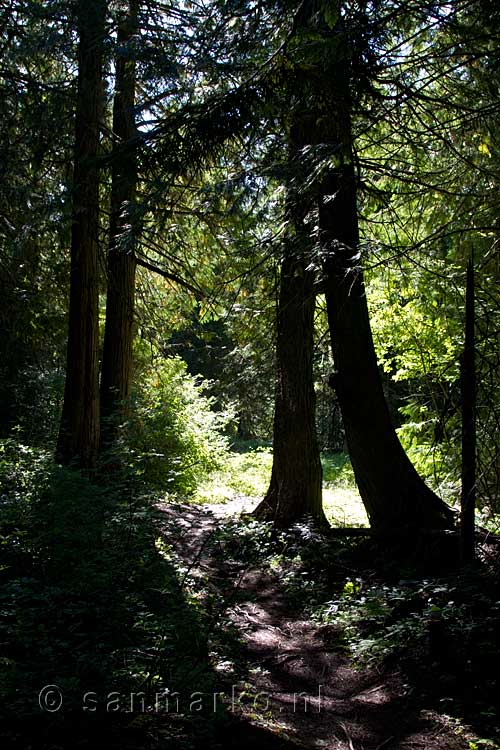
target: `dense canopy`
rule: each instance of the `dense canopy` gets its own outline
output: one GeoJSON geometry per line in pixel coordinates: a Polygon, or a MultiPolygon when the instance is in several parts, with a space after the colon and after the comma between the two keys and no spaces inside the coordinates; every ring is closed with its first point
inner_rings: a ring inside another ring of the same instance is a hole
{"type": "Polygon", "coordinates": [[[500,130],[500,9],[490,0],[68,0],[4,0],[0,5],[0,534],[1,547],[0,684],[6,743],[27,748],[91,747],[99,736],[111,747],[229,747],[233,734],[246,746],[360,748],[494,748],[500,740],[498,711],[491,696],[498,687],[498,527],[500,515],[500,130]],[[295,710],[298,693],[318,707],[316,719],[295,710]],[[272,697],[264,709],[255,696],[272,697]]]}

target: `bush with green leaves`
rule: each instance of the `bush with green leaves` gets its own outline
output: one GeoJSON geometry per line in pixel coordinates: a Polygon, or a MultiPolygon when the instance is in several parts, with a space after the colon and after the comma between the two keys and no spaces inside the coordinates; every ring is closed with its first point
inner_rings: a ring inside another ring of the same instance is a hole
{"type": "Polygon", "coordinates": [[[188,374],[185,362],[178,357],[155,360],[154,364],[144,368],[134,389],[129,427],[128,442],[136,468],[147,484],[174,493],[187,495],[193,493],[202,479],[222,464],[227,452],[227,441],[222,432],[232,416],[226,412],[218,412],[213,409],[213,399],[206,396],[204,384],[188,374]]]}
{"type": "MultiPolygon", "coordinates": [[[[196,690],[211,692],[212,674],[208,659],[204,613],[192,607],[173,560],[159,555],[154,542],[159,531],[154,501],[137,477],[126,470],[113,473],[113,482],[94,481],[77,471],[55,465],[50,454],[9,440],[0,443],[0,484],[2,488],[0,511],[0,713],[3,739],[17,746],[44,748],[73,747],[76,730],[80,747],[96,746],[94,734],[106,737],[107,747],[123,746],[123,733],[129,735],[131,722],[150,722],[143,728],[153,737],[157,728],[167,747],[176,733],[176,746],[185,747],[179,734],[193,732],[193,718],[187,717],[188,727],[181,725],[182,716],[153,712],[157,694],[166,695],[175,690],[185,697],[196,690]],[[64,697],[61,709],[52,713],[41,711],[38,695],[45,685],[56,685],[64,697]],[[120,696],[110,714],[105,708],[108,695],[120,696]],[[91,692],[93,710],[84,711],[86,693],[91,692]],[[126,699],[133,694],[140,696],[132,712],[126,699]]],[[[211,731],[210,718],[199,731],[211,731]]]]}
{"type": "Polygon", "coordinates": [[[360,578],[346,580],[340,595],[316,608],[314,618],[325,624],[334,624],[342,630],[345,645],[359,666],[379,667],[387,663],[396,664],[412,674],[430,672],[438,667],[441,674],[467,675],[469,689],[474,688],[478,702],[489,704],[491,692],[497,690],[499,658],[497,644],[500,631],[500,605],[496,583],[489,591],[486,579],[471,574],[443,579],[403,580],[396,584],[370,583],[360,578]]]}

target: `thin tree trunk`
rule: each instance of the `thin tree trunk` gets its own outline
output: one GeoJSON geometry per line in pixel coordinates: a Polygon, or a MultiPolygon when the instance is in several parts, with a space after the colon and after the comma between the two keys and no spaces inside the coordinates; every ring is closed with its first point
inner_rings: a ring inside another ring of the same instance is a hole
{"type": "Polygon", "coordinates": [[[92,468],[95,462],[99,438],[98,397],[98,264],[99,200],[99,172],[96,159],[99,146],[99,133],[103,104],[103,46],[106,10],[106,0],[80,0],[77,6],[79,42],[78,53],[78,87],[75,124],[70,293],[66,376],[63,409],[56,453],[57,459],[65,464],[75,463],[83,468],[92,468]]]}
{"type": "Polygon", "coordinates": [[[113,132],[116,146],[112,169],[112,183],[110,217],[110,235],[107,263],[108,283],[101,383],[101,449],[105,450],[113,445],[118,434],[119,424],[125,415],[131,387],[136,262],[135,253],[136,230],[134,211],[137,181],[137,167],[135,149],[123,149],[136,135],[134,111],[135,99],[135,57],[132,47],[138,26],[138,0],[131,0],[127,11],[119,21],[118,34],[119,54],[116,63],[116,77],[113,116],[113,132]]]}
{"type": "MultiPolygon", "coordinates": [[[[313,377],[315,290],[315,273],[310,268],[310,244],[303,203],[297,196],[297,191],[289,188],[287,199],[287,212],[289,224],[281,267],[277,335],[277,375],[273,437],[273,464],[270,485],[265,497],[254,513],[257,517],[274,521],[276,526],[286,527],[304,516],[311,516],[319,525],[327,525],[322,506],[322,471],[315,422],[316,400],[313,377]]],[[[291,158],[290,163],[292,167],[295,160],[291,158]]]]}
{"type": "Polygon", "coordinates": [[[476,464],[476,428],[475,423],[476,401],[475,342],[475,308],[474,271],[472,258],[468,262],[467,272],[465,318],[465,341],[462,362],[462,475],[461,502],[461,560],[463,564],[473,563],[475,556],[475,518],[476,464]]]}

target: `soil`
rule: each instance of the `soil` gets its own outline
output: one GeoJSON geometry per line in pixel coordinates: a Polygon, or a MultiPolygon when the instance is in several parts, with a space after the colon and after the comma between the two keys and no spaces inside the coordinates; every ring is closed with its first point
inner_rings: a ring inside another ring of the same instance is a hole
{"type": "Polygon", "coordinates": [[[217,530],[240,509],[248,510],[248,500],[243,499],[230,504],[205,506],[161,504],[165,536],[194,577],[199,576],[222,596],[225,628],[232,628],[242,644],[241,660],[245,665],[245,676],[230,677],[219,664],[221,690],[229,717],[220,740],[220,749],[257,747],[261,750],[284,750],[288,748],[325,748],[336,750],[468,750],[473,736],[417,693],[398,668],[373,670],[356,668],[342,644],[342,632],[334,625],[322,626],[310,620],[297,600],[291,600],[278,576],[271,570],[255,567],[239,569],[235,562],[222,559],[211,542],[217,530]]]}

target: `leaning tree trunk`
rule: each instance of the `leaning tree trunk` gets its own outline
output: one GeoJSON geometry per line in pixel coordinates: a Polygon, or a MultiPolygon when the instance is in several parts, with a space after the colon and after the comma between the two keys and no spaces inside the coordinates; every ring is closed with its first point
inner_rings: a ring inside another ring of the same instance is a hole
{"type": "Polygon", "coordinates": [[[65,464],[74,464],[90,469],[95,463],[99,437],[98,394],[98,257],[99,207],[99,172],[97,164],[100,126],[103,102],[103,45],[106,10],[106,0],[79,0],[77,6],[79,39],[78,56],[78,85],[75,124],[70,290],[66,377],[63,408],[56,454],[58,460],[65,464]]]}
{"type": "Polygon", "coordinates": [[[273,437],[273,463],[270,485],[265,497],[255,511],[257,517],[274,521],[276,526],[286,527],[304,516],[310,516],[321,525],[327,524],[322,507],[322,472],[315,423],[315,394],[313,376],[315,281],[314,272],[310,268],[309,238],[305,223],[305,212],[298,197],[289,188],[287,199],[289,227],[284,244],[284,253],[281,266],[277,329],[277,375],[273,437]]]}
{"type": "Polygon", "coordinates": [[[327,168],[319,187],[319,229],[324,260],[325,290],[335,369],[332,383],[338,396],[350,455],[357,484],[372,527],[379,529],[402,528],[410,529],[450,527],[453,523],[453,513],[445,503],[434,494],[417,473],[400,444],[391,421],[383,390],[372,337],[360,257],[357,203],[357,187],[352,149],[348,65],[345,60],[339,60],[329,86],[329,106],[334,116],[329,127],[328,140],[335,154],[335,166],[327,168]]]}
{"type": "Polygon", "coordinates": [[[110,236],[107,260],[107,275],[108,279],[106,313],[101,380],[101,450],[110,449],[117,438],[120,423],[124,416],[129,398],[132,373],[132,360],[136,265],[135,252],[136,229],[134,211],[137,180],[137,168],[135,150],[130,145],[136,134],[134,111],[135,99],[135,59],[132,47],[138,26],[138,0],[130,0],[128,12],[119,20],[118,35],[119,54],[116,63],[116,76],[113,112],[113,133],[116,145],[112,169],[112,184],[110,214],[110,236]]]}

